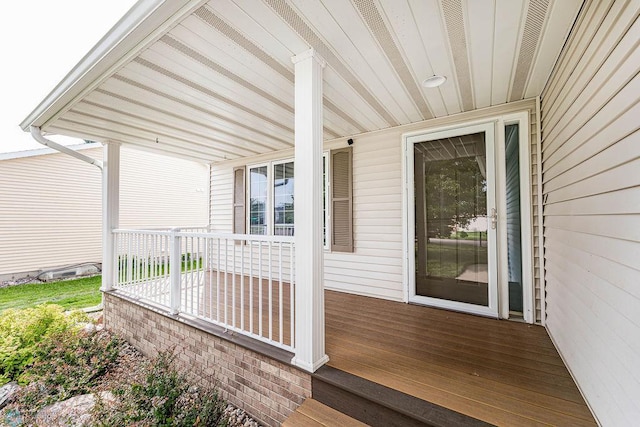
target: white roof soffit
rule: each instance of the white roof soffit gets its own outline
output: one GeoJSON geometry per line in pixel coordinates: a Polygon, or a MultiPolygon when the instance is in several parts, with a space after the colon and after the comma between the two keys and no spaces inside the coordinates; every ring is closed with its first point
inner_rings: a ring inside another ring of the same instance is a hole
{"type": "Polygon", "coordinates": [[[291,57],[312,47],[328,61],[324,74],[324,139],[333,139],[528,98],[540,95],[582,4],[582,0],[512,0],[508,1],[412,0],[326,0],[320,1],[284,0],[218,0],[185,2],[145,0],[138,2],[22,124],[24,130],[33,124],[48,132],[101,141],[116,141],[177,156],[214,162],[291,148],[293,144],[293,67],[291,57]],[[447,77],[445,85],[428,89],[420,83],[434,74],[447,77]]]}

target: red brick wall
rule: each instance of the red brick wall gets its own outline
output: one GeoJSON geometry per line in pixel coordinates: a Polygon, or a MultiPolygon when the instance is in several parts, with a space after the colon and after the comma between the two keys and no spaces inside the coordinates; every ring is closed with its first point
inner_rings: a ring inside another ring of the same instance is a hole
{"type": "Polygon", "coordinates": [[[104,294],[104,318],[106,328],[119,334],[147,356],[154,356],[158,351],[174,348],[182,367],[188,369],[194,374],[202,378],[213,378],[229,402],[246,411],[256,419],[268,426],[279,426],[306,398],[311,396],[311,378],[308,373],[222,339],[207,332],[175,320],[111,294],[104,294]]]}

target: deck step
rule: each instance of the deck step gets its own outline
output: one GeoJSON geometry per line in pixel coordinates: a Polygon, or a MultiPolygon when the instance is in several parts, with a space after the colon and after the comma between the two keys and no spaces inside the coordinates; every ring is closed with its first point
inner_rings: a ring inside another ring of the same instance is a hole
{"type": "Polygon", "coordinates": [[[373,427],[382,426],[386,427],[439,426],[488,426],[492,425],[482,421],[432,403],[417,398],[329,366],[325,365],[318,370],[312,377],[312,397],[319,402],[350,417],[373,427]]]}
{"type": "Polygon", "coordinates": [[[325,426],[330,427],[334,426],[347,427],[364,427],[367,425],[321,403],[309,397],[282,425],[284,427],[318,427],[325,426]]]}

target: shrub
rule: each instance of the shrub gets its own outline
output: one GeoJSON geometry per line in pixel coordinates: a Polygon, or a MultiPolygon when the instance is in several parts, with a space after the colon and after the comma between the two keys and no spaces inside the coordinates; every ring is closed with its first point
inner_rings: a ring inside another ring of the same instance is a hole
{"type": "Polygon", "coordinates": [[[154,360],[147,362],[140,382],[132,382],[113,391],[117,399],[116,406],[99,401],[94,411],[94,421],[96,425],[107,426],[135,425],[140,426],[226,426],[226,419],[223,414],[226,405],[214,387],[194,387],[186,376],[175,368],[175,354],[169,351],[160,353],[154,360]]]}
{"type": "Polygon", "coordinates": [[[66,331],[54,335],[51,340],[40,343],[36,349],[36,360],[22,376],[30,382],[38,382],[40,391],[47,396],[45,404],[68,399],[74,396],[90,393],[97,380],[111,368],[117,359],[120,349],[120,340],[106,332],[100,332],[89,335],[78,334],[74,331],[66,331]]]}
{"type": "Polygon", "coordinates": [[[84,313],[74,312],[66,316],[62,307],[50,304],[47,304],[20,310],[9,309],[0,314],[0,386],[15,379],[24,384],[24,379],[20,378],[26,367],[35,361],[36,353],[36,348],[40,343],[50,341],[52,337],[63,332],[78,329],[79,322],[87,322],[88,318],[84,313]]]}

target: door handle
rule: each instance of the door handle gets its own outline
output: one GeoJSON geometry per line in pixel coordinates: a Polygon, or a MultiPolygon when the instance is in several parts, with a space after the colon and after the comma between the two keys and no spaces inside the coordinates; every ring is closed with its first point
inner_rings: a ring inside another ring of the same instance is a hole
{"type": "Polygon", "coordinates": [[[491,227],[492,229],[496,229],[497,225],[498,215],[497,216],[497,211],[495,208],[491,208],[491,213],[490,217],[491,223],[491,227]]]}

